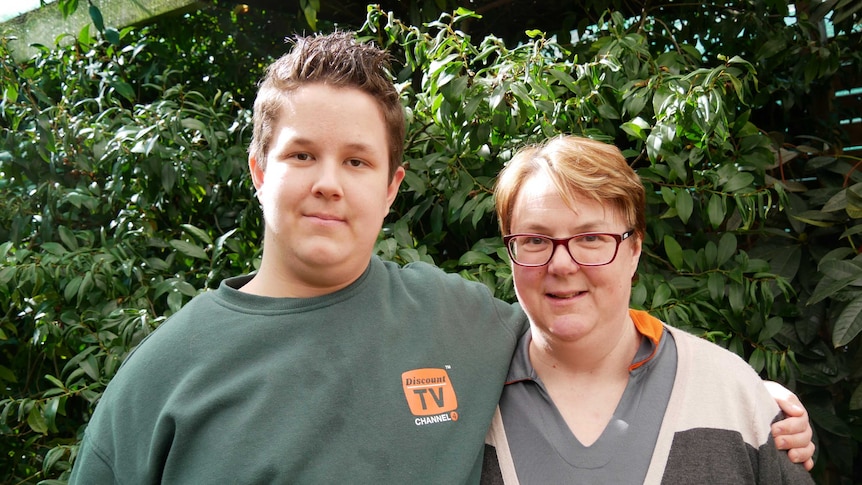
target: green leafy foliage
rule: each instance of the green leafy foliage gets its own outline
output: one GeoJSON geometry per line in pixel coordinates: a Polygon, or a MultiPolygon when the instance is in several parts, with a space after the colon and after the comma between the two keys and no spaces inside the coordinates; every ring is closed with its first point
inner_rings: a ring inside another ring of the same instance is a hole
{"type": "MultiPolygon", "coordinates": [[[[0,378],[4,390],[0,399],[0,430],[5,437],[1,461],[5,482],[55,476],[66,471],[81,429],[103,389],[131,347],[189,299],[229,275],[252,270],[259,253],[260,218],[245,169],[248,115],[228,93],[194,91],[181,84],[154,84],[145,79],[161,46],[143,35],[119,50],[112,43],[87,39],[86,51],[65,50],[47,51],[15,71],[8,56],[3,62],[2,147],[0,154],[4,196],[0,202],[0,255],[0,378]]],[[[171,71],[152,75],[155,82],[172,77],[171,71]]]]}
{"type": "MultiPolygon", "coordinates": [[[[852,474],[853,453],[858,449],[860,396],[859,346],[862,317],[858,289],[861,281],[858,264],[833,277],[818,261],[856,261],[862,201],[857,183],[853,159],[835,148],[840,141],[802,138],[820,148],[783,142],[789,128],[757,126],[752,119],[773,108],[762,92],[774,89],[773,71],[796,76],[799,96],[835,71],[824,70],[809,78],[780,62],[765,66],[764,61],[785,51],[779,49],[746,59],[740,56],[706,55],[696,46],[697,38],[656,36],[668,32],[661,19],[645,16],[634,23],[617,12],[601,17],[589,39],[569,45],[535,30],[514,47],[491,35],[476,42],[458,25],[476,16],[466,11],[444,16],[422,28],[403,24],[382,12],[371,9],[364,34],[392,50],[403,63],[396,69],[411,122],[407,151],[409,168],[401,198],[396,205],[394,227],[409,228],[413,237],[397,239],[397,245],[415,249],[446,269],[487,284],[499,297],[512,300],[511,274],[497,234],[489,198],[495,175],[517,147],[560,133],[575,133],[614,143],[623,148],[647,187],[649,212],[644,252],[631,304],[738,353],[765,377],[784,383],[798,392],[810,410],[818,446],[817,482],[826,483],[852,474]],[[808,299],[815,286],[821,288],[815,301],[808,299]]],[[[806,25],[770,25],[746,15],[753,26],[782,34],[783,50],[796,48],[790,38],[806,25]]],[[[841,49],[837,41],[827,49],[841,49]]]]}
{"type": "MultiPolygon", "coordinates": [[[[860,439],[862,296],[862,261],[859,256],[862,210],[862,181],[857,160],[841,152],[841,133],[824,125],[794,138],[793,114],[817,111],[806,100],[832,82],[841,65],[858,66],[858,39],[849,35],[858,13],[848,2],[831,2],[838,34],[830,43],[812,38],[812,25],[829,12],[819,7],[786,24],[786,2],[739,2],[737,10],[706,4],[678,22],[673,5],[635,15],[607,8],[614,2],[585,2],[595,21],[579,26],[575,40],[534,27],[515,40],[468,33],[483,17],[466,9],[453,8],[430,22],[406,24],[380,7],[369,7],[360,35],[390,49],[408,120],[405,181],[375,249],[381,257],[399,262],[426,261],[487,285],[499,298],[514,300],[509,264],[496,223],[491,194],[496,175],[518,147],[561,133],[582,134],[620,146],[647,186],[649,224],[631,304],[738,353],[765,377],[783,382],[800,395],[814,422],[819,453],[815,474],[820,484],[851,481],[860,439]]],[[[91,9],[94,33],[85,27],[69,48],[46,49],[24,63],[14,63],[0,39],[0,323],[0,482],[65,481],[83,429],[103,390],[131,348],[191,298],[228,276],[253,271],[259,262],[262,225],[245,165],[253,87],[264,65],[284,48],[254,35],[270,24],[217,7],[138,29],[113,30],[91,9]]],[[[303,0],[300,21],[322,29],[331,27],[317,1],[303,0]]],[[[58,2],[64,13],[78,8],[76,0],[58,2]]]]}

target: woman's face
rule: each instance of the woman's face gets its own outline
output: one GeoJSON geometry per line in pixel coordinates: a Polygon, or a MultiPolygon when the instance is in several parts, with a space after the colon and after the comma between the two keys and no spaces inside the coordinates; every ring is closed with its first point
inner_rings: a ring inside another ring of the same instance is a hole
{"type": "MultiPolygon", "coordinates": [[[[549,263],[540,267],[524,267],[513,264],[514,285],[519,300],[529,317],[534,334],[546,341],[576,341],[591,335],[598,339],[605,333],[618,332],[621,325],[627,324],[627,319],[632,279],[637,269],[641,248],[640,242],[635,236],[621,241],[615,260],[606,265],[587,267],[576,264],[563,246],[556,247],[549,263]]],[[[547,174],[542,171],[530,176],[523,184],[516,198],[511,219],[511,232],[540,234],[560,238],[587,232],[603,232],[621,234],[632,229],[614,209],[586,197],[576,196],[572,207],[566,204],[547,174]]]]}

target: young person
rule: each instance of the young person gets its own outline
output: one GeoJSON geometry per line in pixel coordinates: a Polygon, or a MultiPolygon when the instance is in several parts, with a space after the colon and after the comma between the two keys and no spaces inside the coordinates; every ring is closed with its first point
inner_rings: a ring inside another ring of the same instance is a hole
{"type": "MultiPolygon", "coordinates": [[[[521,308],[494,299],[486,287],[421,263],[401,267],[373,256],[374,244],[405,172],[401,165],[405,123],[399,96],[388,74],[386,52],[354,41],[352,33],[297,38],[292,51],[269,66],[255,102],[249,166],[265,222],[263,258],[258,273],[224,280],[218,289],[199,295],[151,334],[130,355],[107,388],[92,417],[73,468],[70,483],[405,483],[478,483],[481,470],[484,437],[495,409],[515,344],[527,325],[521,308]]],[[[784,424],[791,449],[809,445],[810,430],[803,410],[784,424]]]]}
{"type": "Polygon", "coordinates": [[[485,483],[755,484],[813,483],[803,465],[794,464],[774,446],[770,430],[781,411],[754,370],[738,356],[714,344],[663,324],[645,312],[629,309],[631,282],[637,270],[645,231],[645,189],[617,147],[584,138],[563,135],[517,153],[500,174],[495,192],[498,218],[511,261],[516,294],[530,321],[530,330],[520,340],[488,439],[490,447],[485,483]]]}

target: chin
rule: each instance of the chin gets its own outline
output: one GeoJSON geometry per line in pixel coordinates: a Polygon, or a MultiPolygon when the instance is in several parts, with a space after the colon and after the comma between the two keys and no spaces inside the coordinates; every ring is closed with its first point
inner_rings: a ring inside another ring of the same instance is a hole
{"type": "Polygon", "coordinates": [[[300,254],[300,258],[303,263],[310,266],[330,267],[341,264],[345,261],[345,251],[349,251],[349,248],[338,248],[330,245],[318,244],[307,248],[300,254]]]}
{"type": "Polygon", "coordinates": [[[573,341],[578,340],[589,334],[593,327],[584,322],[575,322],[567,321],[565,322],[554,322],[547,330],[547,334],[557,340],[573,341]]]}

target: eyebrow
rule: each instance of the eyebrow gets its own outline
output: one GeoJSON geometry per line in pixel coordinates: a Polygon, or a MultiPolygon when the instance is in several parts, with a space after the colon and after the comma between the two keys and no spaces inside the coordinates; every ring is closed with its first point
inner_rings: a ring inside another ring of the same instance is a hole
{"type": "MultiPolygon", "coordinates": [[[[293,150],[297,146],[304,149],[315,148],[318,144],[318,143],[310,139],[302,137],[296,137],[290,139],[286,149],[288,152],[293,150]]],[[[351,143],[347,143],[342,147],[349,151],[353,151],[360,152],[361,155],[374,155],[375,151],[370,144],[359,142],[353,142],[351,143]]]]}
{"type": "MultiPolygon", "coordinates": [[[[601,228],[602,222],[595,221],[577,225],[570,234],[592,233],[596,232],[601,233],[610,231],[610,229],[605,229],[601,228]]],[[[526,224],[524,230],[518,232],[524,232],[542,234],[549,234],[554,229],[559,228],[559,226],[550,226],[543,224],[526,224]]]]}
{"type": "Polygon", "coordinates": [[[345,146],[346,148],[368,154],[374,154],[375,150],[373,149],[371,145],[364,143],[358,142],[353,143],[347,143],[345,146]]]}

